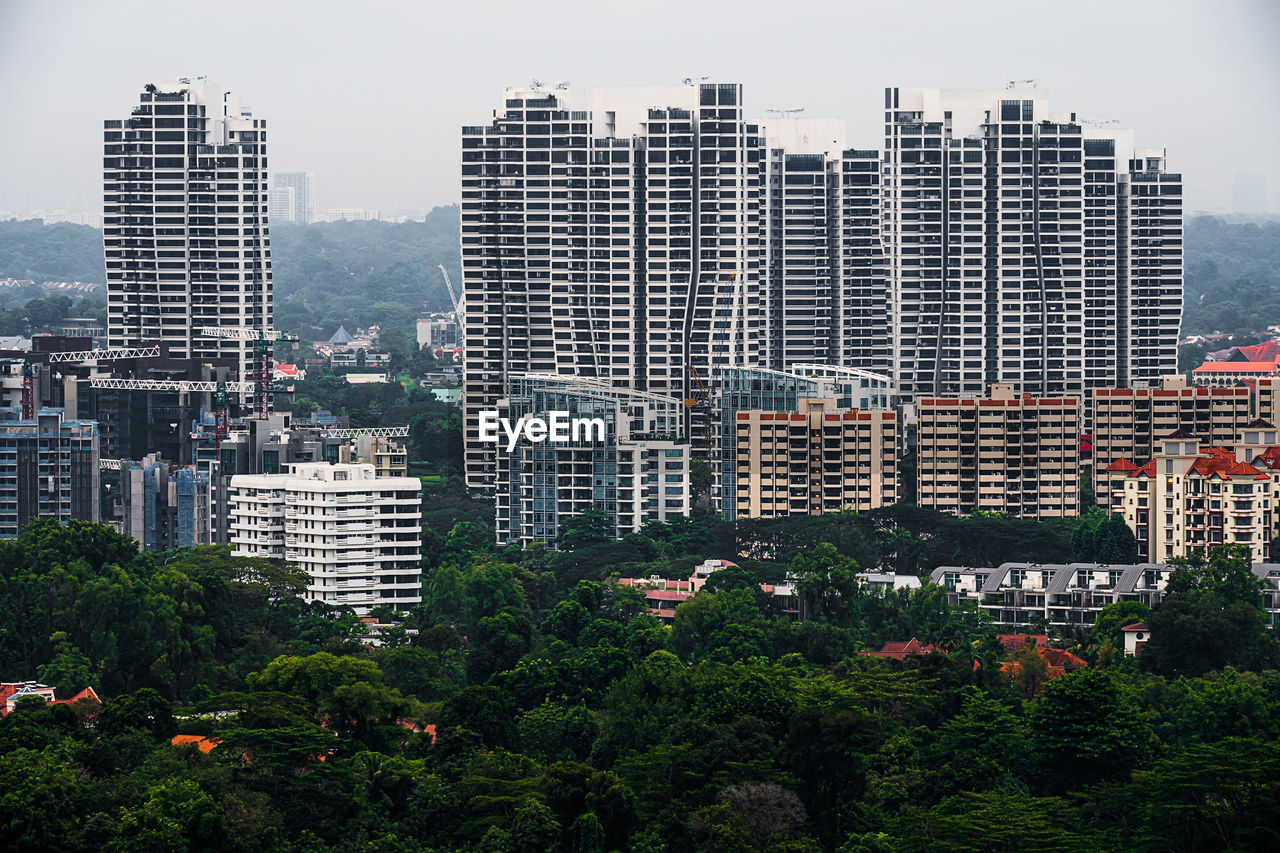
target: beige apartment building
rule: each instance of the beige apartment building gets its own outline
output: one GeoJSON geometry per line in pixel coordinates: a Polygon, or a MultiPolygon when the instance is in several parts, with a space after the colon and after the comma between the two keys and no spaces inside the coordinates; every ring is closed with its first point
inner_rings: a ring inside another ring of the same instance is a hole
{"type": "MultiPolygon", "coordinates": [[[[1093,480],[1098,506],[1111,506],[1111,479],[1103,475],[1111,464],[1123,458],[1131,461],[1150,459],[1156,451],[1159,438],[1179,430],[1192,434],[1208,446],[1232,446],[1240,432],[1255,416],[1251,412],[1251,395],[1248,387],[1189,387],[1181,374],[1164,377],[1160,388],[1094,388],[1092,398],[1093,480]]],[[[1258,416],[1271,420],[1266,413],[1258,416]]],[[[1273,406],[1272,398],[1268,398],[1268,405],[1273,406]]]]}
{"type": "Polygon", "coordinates": [[[917,435],[918,505],[956,514],[968,514],[976,510],[995,511],[1022,518],[1046,518],[1078,515],[1080,507],[1080,402],[1078,398],[1017,396],[1009,384],[994,384],[989,397],[976,399],[924,398],[917,403],[918,430],[917,435]]]}
{"type": "Polygon", "coordinates": [[[795,413],[752,410],[736,412],[736,467],[735,488],[737,517],[770,517],[819,514],[843,510],[865,511],[896,502],[898,421],[894,411],[839,409],[831,399],[800,399],[795,413]]]}
{"type": "Polygon", "coordinates": [[[1178,430],[1160,438],[1158,452],[1148,460],[1119,459],[1106,468],[1102,477],[1110,482],[1110,510],[1123,516],[1137,539],[1139,560],[1162,561],[1223,545],[1248,546],[1253,562],[1270,562],[1272,541],[1277,535],[1277,502],[1280,498],[1280,453],[1275,426],[1259,419],[1246,425],[1233,447],[1203,447],[1198,435],[1178,430]]]}
{"type": "Polygon", "coordinates": [[[1280,424],[1280,378],[1275,377],[1259,378],[1254,385],[1252,415],[1254,419],[1260,419],[1273,424],[1280,424]]]}

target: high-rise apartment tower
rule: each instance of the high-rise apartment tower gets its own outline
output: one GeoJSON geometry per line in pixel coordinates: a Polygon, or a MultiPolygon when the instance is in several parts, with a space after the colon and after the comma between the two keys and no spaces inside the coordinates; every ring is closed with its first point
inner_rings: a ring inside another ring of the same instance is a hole
{"type": "Polygon", "coordinates": [[[1132,132],[1049,112],[1044,93],[1034,88],[986,90],[886,89],[882,235],[887,254],[895,381],[903,395],[980,395],[994,382],[1011,383],[1018,393],[1079,395],[1088,388],[1150,384],[1176,369],[1176,347],[1182,307],[1182,176],[1167,172],[1164,149],[1136,149],[1132,132]]]}
{"type": "Polygon", "coordinates": [[[173,85],[147,85],[129,118],[104,122],[104,242],[108,298],[108,336],[110,347],[124,347],[159,341],[170,343],[169,354],[177,358],[236,357],[241,365],[251,358],[252,342],[200,335],[201,326],[268,328],[272,321],[272,276],[269,250],[266,120],[253,118],[234,94],[203,78],[183,78],[173,85]]]}

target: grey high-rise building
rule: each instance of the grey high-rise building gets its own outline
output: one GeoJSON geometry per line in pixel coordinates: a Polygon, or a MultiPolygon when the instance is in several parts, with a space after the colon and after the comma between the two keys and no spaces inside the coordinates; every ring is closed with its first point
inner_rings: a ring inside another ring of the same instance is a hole
{"type": "Polygon", "coordinates": [[[99,439],[97,422],[66,419],[60,409],[40,409],[33,419],[21,420],[18,410],[0,410],[0,538],[14,538],[31,519],[48,518],[63,522],[74,519],[99,522],[99,439]]]}
{"type": "Polygon", "coordinates": [[[1182,308],[1182,176],[1167,171],[1164,149],[1136,149],[1132,132],[1049,112],[1044,93],[1034,88],[984,90],[886,89],[882,236],[887,255],[893,372],[900,394],[980,396],[991,383],[1008,382],[1021,394],[1079,394],[1092,387],[1151,383],[1176,369],[1176,348],[1182,308]]]}
{"type": "MultiPolygon", "coordinates": [[[[317,221],[316,204],[315,175],[311,173],[297,172],[278,172],[273,174],[272,190],[280,193],[279,200],[283,220],[300,224],[309,224],[317,221]],[[283,215],[287,209],[289,215],[283,215]]],[[[271,216],[275,217],[274,209],[271,216]]]]}
{"type": "Polygon", "coordinates": [[[236,357],[243,366],[251,356],[252,342],[201,335],[201,327],[270,327],[272,320],[272,281],[268,227],[266,123],[241,107],[236,96],[204,78],[182,79],[171,85],[148,84],[129,118],[104,122],[104,244],[108,299],[108,339],[111,347],[125,347],[160,341],[169,343],[169,353],[176,358],[236,357]]]}

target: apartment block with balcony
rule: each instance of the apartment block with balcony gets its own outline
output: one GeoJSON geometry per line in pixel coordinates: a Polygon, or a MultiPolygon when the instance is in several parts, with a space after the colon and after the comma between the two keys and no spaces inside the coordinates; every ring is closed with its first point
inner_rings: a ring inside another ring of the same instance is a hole
{"type": "Polygon", "coordinates": [[[1079,399],[1072,397],[1035,397],[1015,394],[1012,385],[996,384],[989,397],[977,399],[923,398],[917,403],[917,505],[962,515],[978,510],[1000,512],[1011,516],[1038,519],[1075,516],[1080,509],[1079,399]]]}
{"type": "Polygon", "coordinates": [[[737,411],[734,425],[736,438],[735,471],[735,518],[822,514],[842,510],[867,511],[896,501],[897,467],[897,414],[892,411],[862,411],[837,407],[833,399],[801,399],[793,412],[737,411]]]}
{"type": "Polygon", "coordinates": [[[1133,131],[1090,126],[1072,113],[1051,113],[1045,93],[1039,89],[967,90],[891,88],[884,91],[883,236],[888,273],[894,380],[901,392],[914,396],[977,396],[992,382],[1011,383],[1019,393],[1078,396],[1094,386],[1145,384],[1176,368],[1176,347],[1182,304],[1181,175],[1167,172],[1164,150],[1135,148],[1133,131]]]}
{"type": "Polygon", "coordinates": [[[19,409],[0,410],[0,538],[13,538],[32,519],[47,518],[63,522],[74,519],[96,522],[100,520],[99,499],[99,435],[97,422],[67,419],[61,409],[40,409],[33,419],[21,419],[19,409]]]}
{"type": "Polygon", "coordinates": [[[295,464],[288,473],[233,476],[230,500],[231,540],[234,554],[283,560],[302,569],[309,578],[304,597],[336,606],[350,606],[360,615],[383,603],[403,612],[421,602],[420,482],[410,477],[377,477],[373,464],[295,464]]]}
{"type": "MultiPolygon", "coordinates": [[[[724,517],[730,521],[737,516],[739,500],[743,495],[739,487],[739,415],[743,413],[799,413],[802,400],[826,400],[833,409],[843,412],[857,409],[862,415],[874,412],[873,421],[891,408],[894,394],[888,377],[854,368],[817,364],[796,363],[787,371],[758,368],[731,367],[722,371],[713,403],[716,411],[716,452],[713,456],[716,478],[714,503],[724,517]]],[[[885,501],[894,500],[890,489],[885,501]]],[[[749,479],[742,484],[750,488],[749,479]]]]}
{"type": "Polygon", "coordinates": [[[1280,498],[1280,444],[1276,427],[1260,419],[1245,426],[1233,447],[1205,447],[1198,436],[1180,430],[1160,439],[1158,452],[1148,460],[1119,459],[1102,472],[1109,482],[1109,511],[1122,516],[1136,536],[1140,558],[1165,561],[1227,545],[1247,546],[1254,562],[1266,562],[1272,560],[1272,544],[1280,530],[1277,502],[1280,498]]]}
{"type": "Polygon", "coordinates": [[[1090,408],[1093,446],[1092,460],[1093,482],[1098,506],[1111,506],[1111,480],[1104,474],[1109,466],[1121,459],[1140,462],[1151,458],[1157,449],[1159,438],[1179,430],[1198,437],[1203,444],[1211,446],[1232,446],[1244,426],[1252,420],[1250,390],[1244,387],[1214,388],[1189,386],[1181,375],[1171,375],[1163,378],[1158,387],[1140,388],[1097,388],[1092,391],[1090,408]]]}
{"type": "MultiPolygon", "coordinates": [[[[973,602],[990,614],[994,622],[1001,625],[1028,625],[1034,618],[1056,626],[1091,627],[1104,606],[1115,602],[1134,601],[1153,607],[1161,602],[1175,566],[1165,563],[1115,564],[1074,563],[1070,564],[1040,564],[1009,562],[996,567],[940,566],[931,573],[931,582],[946,587],[949,603],[973,602]]],[[[1264,603],[1270,626],[1280,622],[1280,564],[1253,563],[1252,573],[1265,582],[1264,603]]]]}

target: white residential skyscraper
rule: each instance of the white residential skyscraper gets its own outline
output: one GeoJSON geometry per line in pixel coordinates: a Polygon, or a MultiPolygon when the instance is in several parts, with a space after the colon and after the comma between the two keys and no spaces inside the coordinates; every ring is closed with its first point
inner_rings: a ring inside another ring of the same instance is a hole
{"type": "MultiPolygon", "coordinates": [[[[478,442],[478,411],[495,408],[510,376],[528,373],[572,375],[679,399],[689,395],[691,369],[705,380],[718,365],[763,362],[761,161],[757,126],[743,120],[741,85],[693,84],[667,88],[569,90],[509,89],[491,124],[463,128],[461,234],[466,319],[464,403],[468,484],[478,487],[492,486],[495,460],[491,447],[478,442]]],[[[685,433],[704,432],[707,425],[690,416],[685,433]]]]}
{"type": "Polygon", "coordinates": [[[1091,387],[1149,383],[1176,369],[1176,346],[1182,306],[1181,175],[1166,173],[1163,149],[1135,149],[1132,134],[1050,113],[1044,94],[1035,89],[980,90],[886,89],[882,235],[887,255],[895,381],[903,395],[981,395],[991,382],[1010,382],[1019,393],[1076,395],[1091,387]]]}
{"type": "Polygon", "coordinates": [[[104,122],[104,242],[108,295],[108,337],[110,347],[134,346],[147,342],[168,341],[171,355],[181,358],[237,357],[243,365],[251,356],[251,342],[200,335],[199,328],[213,326],[268,328],[272,321],[272,282],[268,228],[266,120],[253,118],[234,94],[203,78],[183,78],[172,85],[148,85],[129,118],[104,122]]]}

